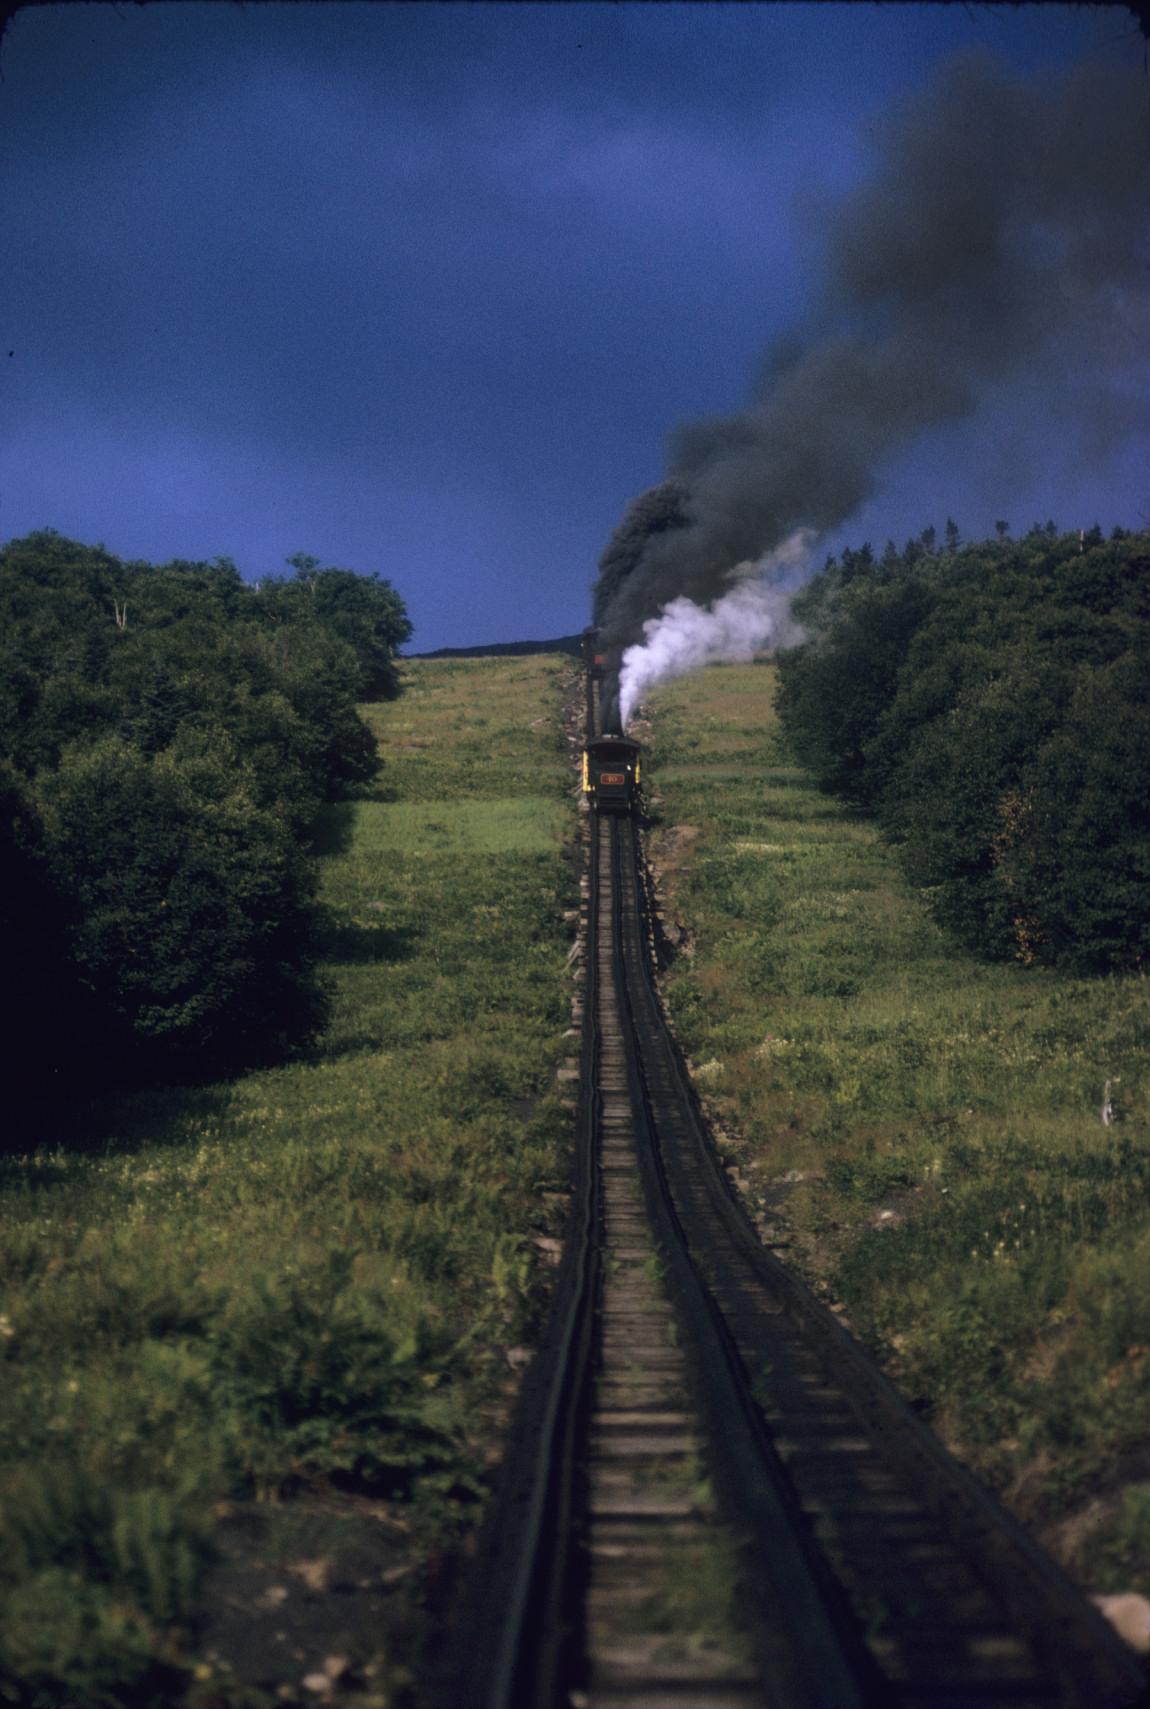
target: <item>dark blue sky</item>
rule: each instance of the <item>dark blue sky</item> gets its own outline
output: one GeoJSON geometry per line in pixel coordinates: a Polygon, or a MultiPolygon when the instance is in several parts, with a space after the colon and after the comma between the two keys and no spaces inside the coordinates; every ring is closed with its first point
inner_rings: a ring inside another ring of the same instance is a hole
{"type": "MultiPolygon", "coordinates": [[[[8,26],[0,64],[3,439],[0,539],[46,525],[131,558],[232,556],[249,578],[280,572],[289,552],[390,576],[409,605],[418,649],[568,632],[585,624],[596,558],[628,499],[662,475],[665,437],[681,421],[741,405],[764,346],[800,316],[818,278],[816,191],[834,194],[860,174],[868,133],[889,102],[924,86],[947,54],[981,46],[1023,72],[1097,53],[1131,64],[1143,49],[1127,13],[1048,7],[533,5],[120,6],[29,8],[8,26]]],[[[1059,459],[1058,424],[1020,398],[1008,460],[976,421],[937,435],[892,466],[848,538],[900,538],[952,513],[969,535],[1052,515],[1064,526],[1150,523],[1150,442],[1131,435],[1089,471],[1059,459]]]]}

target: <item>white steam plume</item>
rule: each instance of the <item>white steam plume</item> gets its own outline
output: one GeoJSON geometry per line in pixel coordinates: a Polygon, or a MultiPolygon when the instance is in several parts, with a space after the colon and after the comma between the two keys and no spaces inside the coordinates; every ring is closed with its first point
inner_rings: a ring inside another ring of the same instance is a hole
{"type": "Polygon", "coordinates": [[[799,529],[758,562],[740,564],[729,574],[735,585],[724,595],[704,608],[684,595],[671,600],[657,616],[643,622],[644,641],[628,647],[621,656],[619,708],[622,727],[626,727],[643,695],[658,682],[689,673],[711,662],[748,662],[761,650],[794,644],[802,635],[790,618],[790,604],[796,585],[810,569],[809,553],[816,537],[814,530],[799,529]]]}

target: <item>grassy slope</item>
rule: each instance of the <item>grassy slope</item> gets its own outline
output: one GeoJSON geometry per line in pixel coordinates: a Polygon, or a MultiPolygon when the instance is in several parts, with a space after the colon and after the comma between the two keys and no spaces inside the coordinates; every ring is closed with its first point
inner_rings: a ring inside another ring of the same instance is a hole
{"type": "MultiPolygon", "coordinates": [[[[0,1501],[7,1544],[0,1570],[0,1686],[39,1704],[179,1702],[186,1678],[162,1670],[194,1653],[205,1571],[225,1541],[218,1520],[248,1495],[339,1487],[372,1509],[373,1534],[388,1532],[394,1577],[468,1506],[507,1376],[503,1349],[529,1332],[541,1285],[530,1236],[553,1231],[559,1211],[540,1195],[566,1183],[567,1120],[553,1092],[567,1010],[562,978],[576,878],[561,859],[573,777],[557,732],[563,663],[534,659],[412,666],[402,700],[368,709],[386,758],[375,798],[331,810],[324,831],[323,885],[335,1001],[331,1032],[311,1059],[223,1084],[26,1112],[13,1154],[0,1163],[0,1364],[0,1501]]],[[[210,1680],[197,1686],[215,1704],[233,1701],[210,1680]]],[[[320,1620],[320,1656],[339,1645],[320,1620]]],[[[284,1658],[284,1677],[298,1679],[306,1663],[284,1658]]],[[[239,1590],[255,1608],[259,1576],[239,1590]]]]}
{"type": "Polygon", "coordinates": [[[646,784],[658,800],[652,841],[674,912],[694,937],[667,980],[671,1009],[754,1208],[810,1276],[818,1279],[946,1437],[1096,1588],[1150,1588],[1150,989],[1144,979],[1079,980],[969,960],[941,936],[872,827],[815,790],[781,750],[773,710],[773,671],[759,666],[712,669],[658,691],[646,784]],[[1121,1119],[1107,1128],[1098,1115],[1107,1078],[1121,1119]]]}

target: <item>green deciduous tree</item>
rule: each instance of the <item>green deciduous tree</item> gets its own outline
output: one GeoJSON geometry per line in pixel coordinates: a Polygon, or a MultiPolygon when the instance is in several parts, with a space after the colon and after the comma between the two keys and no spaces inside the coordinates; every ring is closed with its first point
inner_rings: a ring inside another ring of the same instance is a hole
{"type": "Polygon", "coordinates": [[[27,782],[7,761],[0,761],[0,938],[4,946],[4,977],[0,984],[0,1019],[5,1045],[6,1089],[21,1092],[54,1087],[94,1018],[88,1007],[70,954],[69,933],[78,920],[78,908],[54,882],[47,864],[44,831],[27,782]]]}
{"type": "Polygon", "coordinates": [[[376,745],[356,706],[359,695],[396,693],[395,651],[410,632],[403,604],[388,583],[299,561],[294,580],[273,584],[270,598],[244,583],[232,561],[129,563],[45,529],[0,549],[0,803],[6,810],[0,841],[1,913],[13,989],[25,995],[7,1036],[60,1042],[60,1062],[84,1074],[84,1046],[119,1073],[209,1072],[275,1052],[312,1035],[324,1008],[313,965],[313,875],[305,855],[320,807],[369,783],[379,769],[376,745]]]}
{"type": "MultiPolygon", "coordinates": [[[[779,708],[797,758],[813,772],[824,787],[861,802],[873,801],[878,793],[875,775],[868,762],[868,749],[895,694],[901,667],[912,639],[930,603],[931,593],[926,582],[907,577],[886,585],[859,585],[853,578],[853,567],[847,566],[851,597],[845,598],[822,634],[784,659],[779,691],[779,708]]],[[[813,600],[803,607],[796,602],[796,617],[805,622],[816,614],[813,600]]]]}
{"type": "Polygon", "coordinates": [[[389,581],[376,574],[367,575],[336,568],[321,568],[318,560],[301,553],[286,560],[296,573],[292,580],[273,579],[261,585],[264,607],[273,620],[314,621],[350,647],[356,658],[359,671],[357,697],[376,700],[394,698],[399,691],[397,651],[411,636],[412,628],[403,603],[389,581]]]}
{"type": "Polygon", "coordinates": [[[1150,654],[1150,646],[1142,645],[1100,669],[1081,672],[1066,712],[1038,751],[1015,809],[1015,817],[1001,836],[996,876],[1011,902],[1012,918],[1030,922],[1035,936],[1032,956],[1077,968],[1150,968],[1150,654]]]}
{"type": "Polygon", "coordinates": [[[188,731],[170,748],[150,757],[116,735],[64,752],[59,768],[40,777],[35,794],[42,818],[47,870],[56,889],[70,902],[69,951],[81,985],[104,1018],[106,1048],[125,1052],[125,1059],[219,1070],[266,1056],[313,1035],[324,1014],[311,959],[313,875],[286,822],[259,803],[257,790],[226,731],[188,731]]]}
{"type": "Polygon", "coordinates": [[[1061,536],[1047,523],[1013,544],[1002,525],[995,541],[961,548],[948,519],[946,555],[935,555],[930,529],[894,559],[863,565],[860,553],[845,552],[793,604],[812,639],[780,661],[779,709],[796,756],[828,787],[876,811],[910,876],[927,894],[937,917],[967,944],[986,954],[1098,970],[1144,965],[1150,940],[1150,888],[1147,884],[1150,718],[1150,537],[1119,532],[1106,542],[1099,528],[1061,536]]]}

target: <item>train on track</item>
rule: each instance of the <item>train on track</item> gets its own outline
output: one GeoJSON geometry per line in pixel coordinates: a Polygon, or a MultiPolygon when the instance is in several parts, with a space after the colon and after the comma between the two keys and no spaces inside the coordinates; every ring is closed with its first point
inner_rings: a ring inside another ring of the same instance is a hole
{"type": "Polygon", "coordinates": [[[590,626],[582,635],[582,650],[587,679],[588,732],[583,754],[583,790],[595,812],[607,814],[630,814],[634,808],[641,779],[641,745],[624,734],[602,731],[599,726],[601,711],[601,688],[606,672],[606,657],[596,628],[590,626]]]}
{"type": "Polygon", "coordinates": [[[639,744],[601,730],[601,684],[589,670],[585,752],[588,793],[585,948],[578,1012],[582,1041],[571,1202],[545,1335],[524,1376],[494,1497],[449,1640],[429,1656],[430,1700],[444,1709],[620,1709],[622,1704],[745,1709],[1147,1709],[1146,1672],[1101,1615],[931,1433],[835,1316],[763,1239],[735,1193],[664,1015],[651,954],[652,893],[633,816],[639,744]],[[712,1587],[699,1603],[684,1596],[693,1583],[712,1587]]]}
{"type": "Polygon", "coordinates": [[[583,762],[583,791],[589,796],[592,807],[600,813],[628,814],[632,811],[641,779],[641,749],[637,742],[625,736],[614,734],[603,734],[589,741],[584,749],[583,762]]]}

